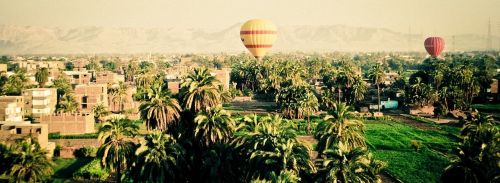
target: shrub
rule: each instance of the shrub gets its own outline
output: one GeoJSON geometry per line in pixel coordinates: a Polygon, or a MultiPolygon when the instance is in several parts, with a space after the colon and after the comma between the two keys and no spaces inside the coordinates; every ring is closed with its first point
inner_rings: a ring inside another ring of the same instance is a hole
{"type": "Polygon", "coordinates": [[[97,133],[77,134],[79,135],[62,135],[58,133],[49,133],[48,138],[51,139],[97,139],[98,135],[97,133]]]}
{"type": "Polygon", "coordinates": [[[75,157],[83,158],[94,157],[95,157],[97,152],[97,148],[93,147],[82,147],[82,148],[75,150],[74,153],[75,157]]]}
{"type": "Polygon", "coordinates": [[[419,151],[422,146],[422,142],[417,140],[411,140],[410,143],[411,143],[410,146],[414,149],[415,149],[416,152],[420,152],[419,151]]]}
{"type": "Polygon", "coordinates": [[[106,180],[109,176],[109,172],[104,168],[101,166],[100,161],[99,159],[95,159],[88,163],[87,165],[83,166],[75,172],[73,174],[73,179],[78,180],[87,180],[98,181],[102,181],[106,180]]]}
{"type": "Polygon", "coordinates": [[[54,150],[54,152],[53,156],[55,157],[59,157],[60,156],[60,152],[62,148],[62,146],[58,144],[57,144],[54,150]]]}

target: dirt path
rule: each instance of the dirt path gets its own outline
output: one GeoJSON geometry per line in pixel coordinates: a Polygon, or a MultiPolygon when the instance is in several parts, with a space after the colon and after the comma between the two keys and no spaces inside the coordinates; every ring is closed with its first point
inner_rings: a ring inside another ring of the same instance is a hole
{"type": "Polygon", "coordinates": [[[397,121],[399,121],[411,126],[417,128],[425,130],[439,130],[436,127],[425,123],[414,120],[405,116],[404,116],[397,114],[389,114],[389,116],[390,116],[397,121]]]}

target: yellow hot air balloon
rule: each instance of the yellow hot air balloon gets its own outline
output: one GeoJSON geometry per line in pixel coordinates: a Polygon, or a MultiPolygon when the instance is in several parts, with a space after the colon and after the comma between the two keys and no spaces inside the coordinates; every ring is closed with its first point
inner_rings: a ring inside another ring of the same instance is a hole
{"type": "Polygon", "coordinates": [[[271,48],[277,37],[277,29],[275,25],[271,22],[266,20],[260,19],[253,19],[246,22],[241,26],[240,33],[240,37],[242,42],[245,46],[257,60],[261,60],[262,58],[268,51],[271,48]]]}

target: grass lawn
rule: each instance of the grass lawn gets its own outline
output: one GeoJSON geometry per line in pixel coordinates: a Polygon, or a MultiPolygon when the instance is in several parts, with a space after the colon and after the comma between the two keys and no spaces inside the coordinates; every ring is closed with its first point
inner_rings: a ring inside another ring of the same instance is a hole
{"type": "Polygon", "coordinates": [[[450,163],[451,151],[456,148],[458,139],[455,134],[450,134],[457,131],[449,129],[458,127],[446,127],[447,130],[435,129],[437,130],[424,130],[412,127],[402,123],[394,121],[380,120],[365,120],[366,130],[366,136],[367,142],[375,158],[386,162],[387,166],[386,171],[403,182],[411,183],[424,182],[439,182],[439,178],[444,168],[450,163]],[[418,152],[411,146],[411,141],[417,141],[422,143],[421,147],[418,152]]]}
{"type": "Polygon", "coordinates": [[[55,167],[54,168],[54,175],[51,177],[53,178],[52,182],[55,183],[68,182],[72,182],[71,180],[73,173],[79,169],[81,167],[92,161],[92,158],[81,158],[67,159],[59,158],[54,160],[55,167]]]}
{"type": "Polygon", "coordinates": [[[480,111],[489,112],[500,112],[500,104],[473,104],[472,107],[480,111]]]}

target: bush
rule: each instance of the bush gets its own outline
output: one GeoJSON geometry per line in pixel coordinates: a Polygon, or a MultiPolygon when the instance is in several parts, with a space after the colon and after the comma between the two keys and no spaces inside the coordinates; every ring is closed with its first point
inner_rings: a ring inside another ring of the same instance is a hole
{"type": "Polygon", "coordinates": [[[53,156],[55,157],[59,157],[60,156],[60,152],[62,148],[62,146],[58,144],[57,144],[54,150],[54,152],[53,156]]]}
{"type": "Polygon", "coordinates": [[[410,143],[412,144],[410,144],[413,149],[417,152],[419,152],[419,150],[420,150],[422,146],[422,142],[417,140],[411,140],[410,143]]]}
{"type": "Polygon", "coordinates": [[[78,180],[87,180],[98,181],[102,181],[106,180],[109,176],[109,172],[104,168],[101,166],[100,161],[99,159],[95,159],[91,161],[91,162],[77,170],[77,171],[73,173],[73,179],[78,180]]]}
{"type": "Polygon", "coordinates": [[[77,134],[79,135],[62,135],[58,133],[49,133],[48,138],[51,139],[96,139],[98,138],[98,134],[97,133],[77,134]]]}
{"type": "Polygon", "coordinates": [[[97,148],[93,147],[82,147],[82,148],[75,150],[74,153],[75,157],[82,158],[95,157],[97,152],[97,148]]]}

